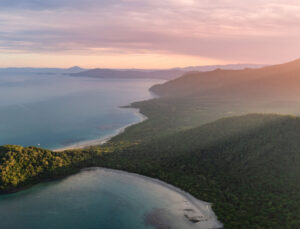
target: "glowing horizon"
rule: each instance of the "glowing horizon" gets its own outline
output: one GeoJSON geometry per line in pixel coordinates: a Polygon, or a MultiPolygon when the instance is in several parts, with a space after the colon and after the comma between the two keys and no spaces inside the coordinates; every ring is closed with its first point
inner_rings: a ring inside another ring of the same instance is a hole
{"type": "Polygon", "coordinates": [[[77,66],[84,68],[98,68],[133,69],[133,68],[140,69],[160,69],[206,65],[217,65],[230,64],[230,62],[226,62],[221,60],[217,60],[190,56],[178,55],[148,54],[141,54],[107,55],[103,56],[97,55],[71,55],[37,54],[33,54],[1,55],[0,53],[0,67],[4,68],[15,67],[59,68],[67,68],[77,66]]]}
{"type": "Polygon", "coordinates": [[[268,64],[286,62],[300,57],[300,2],[296,0],[221,0],[217,1],[203,0],[168,0],[164,1],[152,0],[41,0],[1,0],[0,5],[0,67],[68,67],[76,65],[87,68],[101,67],[106,68],[144,68],[151,69],[179,67],[201,65],[247,63],[259,63],[268,64]]]}

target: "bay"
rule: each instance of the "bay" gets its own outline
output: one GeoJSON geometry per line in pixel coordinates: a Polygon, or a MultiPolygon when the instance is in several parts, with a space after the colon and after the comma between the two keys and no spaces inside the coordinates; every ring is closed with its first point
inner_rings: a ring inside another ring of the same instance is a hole
{"type": "Polygon", "coordinates": [[[68,228],[77,229],[81,229],[85,228],[92,229],[185,229],[197,229],[220,228],[223,226],[217,220],[211,208],[210,204],[196,199],[180,190],[167,184],[154,179],[134,174],[113,170],[98,168],[84,169],[79,173],[57,181],[40,184],[21,192],[0,196],[0,220],[2,229],[64,229],[68,228]],[[202,217],[200,222],[194,223],[188,220],[184,214],[192,214],[196,217],[202,217]]]}

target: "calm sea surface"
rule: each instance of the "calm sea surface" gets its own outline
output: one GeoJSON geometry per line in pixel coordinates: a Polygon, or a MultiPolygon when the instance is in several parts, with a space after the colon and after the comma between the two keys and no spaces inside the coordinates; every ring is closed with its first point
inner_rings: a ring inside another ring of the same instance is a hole
{"type": "MultiPolygon", "coordinates": [[[[0,196],[0,229],[7,229],[155,229],[184,229],[215,228],[221,225],[215,220],[213,212],[209,212],[209,217],[212,221],[203,222],[204,226],[192,223],[184,217],[184,209],[194,208],[185,197],[173,190],[153,181],[133,175],[100,169],[93,169],[81,172],[77,174],[58,181],[39,184],[27,190],[12,194],[0,196]]],[[[142,120],[134,109],[120,109],[119,106],[127,105],[135,101],[148,99],[153,96],[147,91],[151,85],[163,82],[158,80],[104,80],[84,78],[77,78],[60,75],[35,75],[31,74],[21,75],[1,75],[0,76],[0,144],[17,144],[25,146],[32,145],[53,149],[67,146],[78,142],[100,138],[115,133],[117,129],[142,120]]],[[[209,210],[209,205],[203,203],[204,212],[209,210]]]]}
{"type": "Polygon", "coordinates": [[[204,221],[205,227],[189,222],[184,216],[184,209],[191,208],[188,199],[173,190],[145,178],[129,174],[116,171],[94,168],[68,177],[59,181],[51,182],[37,185],[27,190],[12,194],[0,196],[0,228],[5,229],[121,229],[187,229],[217,228],[221,225],[215,220],[210,223],[204,221]]]}
{"type": "Polygon", "coordinates": [[[122,109],[118,107],[127,105],[133,102],[151,98],[152,96],[148,90],[152,85],[163,82],[158,80],[113,80],[70,77],[63,75],[19,74],[8,74],[0,73],[0,145],[7,144],[14,144],[26,146],[32,145],[52,149],[64,147],[83,141],[96,139],[113,134],[120,128],[129,124],[139,122],[141,118],[134,109],[122,109]]]}

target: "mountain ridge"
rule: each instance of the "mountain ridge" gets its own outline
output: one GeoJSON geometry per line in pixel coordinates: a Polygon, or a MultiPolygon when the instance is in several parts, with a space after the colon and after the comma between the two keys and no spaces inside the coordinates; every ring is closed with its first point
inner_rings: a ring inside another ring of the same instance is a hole
{"type": "Polygon", "coordinates": [[[158,70],[136,69],[108,69],[102,68],[92,69],[74,74],[71,74],[71,76],[77,76],[97,78],[102,78],[133,79],[147,78],[162,79],[166,80],[175,79],[181,76],[187,72],[196,70],[201,71],[207,71],[216,69],[220,68],[229,69],[233,69],[256,68],[264,66],[266,65],[250,64],[232,64],[230,65],[219,65],[203,66],[199,66],[179,68],[164,69],[158,70]]]}
{"type": "Polygon", "coordinates": [[[193,94],[211,96],[229,96],[239,98],[247,98],[251,97],[255,98],[266,95],[270,97],[292,98],[300,95],[300,90],[298,89],[300,85],[300,59],[283,64],[263,67],[258,69],[228,70],[223,70],[219,69],[207,72],[194,72],[188,73],[177,79],[172,80],[161,85],[155,85],[150,90],[162,96],[184,96],[193,94]]]}

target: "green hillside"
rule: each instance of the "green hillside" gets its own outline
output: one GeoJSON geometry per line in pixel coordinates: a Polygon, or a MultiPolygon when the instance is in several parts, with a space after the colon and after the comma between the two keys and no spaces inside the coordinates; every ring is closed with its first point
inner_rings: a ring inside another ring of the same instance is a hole
{"type": "Polygon", "coordinates": [[[107,167],[135,172],[160,179],[182,188],[200,199],[214,203],[214,209],[220,220],[225,224],[225,228],[296,228],[300,228],[299,216],[300,212],[300,118],[289,116],[252,114],[244,116],[221,119],[215,122],[149,143],[136,145],[105,156],[100,159],[99,165],[107,167]]]}
{"type": "Polygon", "coordinates": [[[26,147],[8,145],[4,146],[0,146],[0,192],[11,192],[16,191],[25,186],[29,186],[47,179],[52,179],[76,172],[78,169],[88,165],[88,162],[91,158],[91,153],[87,153],[79,151],[69,152],[63,152],[59,153],[34,147],[26,147]]]}
{"type": "Polygon", "coordinates": [[[183,189],[202,200],[212,202],[214,210],[225,228],[245,228],[296,229],[300,227],[300,118],[292,116],[253,114],[221,119],[193,129],[182,131],[136,144],[132,142],[112,141],[101,147],[94,147],[84,150],[69,151],[58,153],[33,147],[7,146],[0,147],[0,188],[2,192],[10,192],[49,179],[53,179],[73,173],[84,167],[91,166],[99,166],[129,171],[160,179],[183,189]]]}

